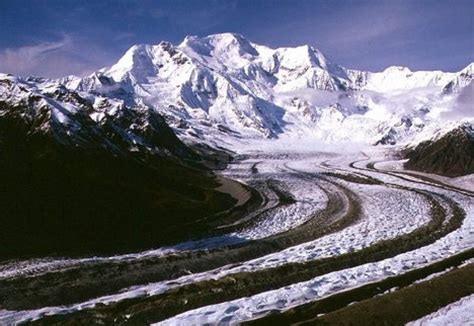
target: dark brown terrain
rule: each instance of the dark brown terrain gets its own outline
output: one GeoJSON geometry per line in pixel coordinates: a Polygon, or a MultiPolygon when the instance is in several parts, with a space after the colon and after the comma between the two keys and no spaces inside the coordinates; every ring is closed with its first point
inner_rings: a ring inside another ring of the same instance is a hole
{"type": "Polygon", "coordinates": [[[414,148],[406,151],[405,157],[409,159],[405,164],[405,168],[425,172],[438,174],[452,177],[456,177],[474,173],[474,131],[470,125],[463,125],[451,131],[436,141],[424,141],[414,148]]]}
{"type": "Polygon", "coordinates": [[[81,124],[81,143],[62,143],[57,136],[62,130],[53,123],[49,110],[38,111],[31,120],[23,118],[30,107],[10,107],[5,103],[0,103],[0,173],[0,198],[2,210],[0,217],[0,260],[12,257],[24,257],[40,255],[73,255],[115,253],[154,247],[187,239],[191,239],[209,231],[215,213],[231,208],[236,200],[230,196],[214,189],[221,184],[215,180],[214,174],[198,161],[203,157],[194,153],[181,142],[158,116],[154,117],[157,127],[143,131],[163,153],[154,155],[145,152],[133,153],[125,151],[126,144],[114,151],[102,145],[109,139],[117,138],[121,135],[114,133],[113,125],[105,126],[99,131],[95,130],[88,120],[78,120],[81,124]],[[43,124],[50,128],[40,128],[43,124]]]}

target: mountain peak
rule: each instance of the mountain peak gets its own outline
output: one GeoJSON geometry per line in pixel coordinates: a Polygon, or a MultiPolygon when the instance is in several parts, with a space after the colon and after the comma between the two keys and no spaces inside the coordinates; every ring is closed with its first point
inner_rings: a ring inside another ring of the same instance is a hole
{"type": "Polygon", "coordinates": [[[108,70],[108,75],[112,77],[116,81],[123,79],[128,73],[138,76],[143,76],[151,74],[156,70],[153,64],[150,53],[151,51],[151,46],[144,44],[136,44],[129,48],[125,54],[119,59],[119,61],[108,70]]]}
{"type": "Polygon", "coordinates": [[[248,42],[248,40],[242,35],[238,33],[230,32],[225,32],[221,33],[211,34],[205,37],[205,38],[212,39],[217,39],[231,41],[233,40],[242,41],[248,42]]]}
{"type": "Polygon", "coordinates": [[[236,44],[239,43],[250,43],[244,36],[238,33],[226,32],[225,33],[221,33],[211,34],[203,37],[199,37],[194,35],[188,36],[185,37],[184,41],[189,40],[194,40],[194,41],[198,40],[202,42],[217,43],[229,44],[232,43],[236,44]]]}
{"type": "Polygon", "coordinates": [[[278,59],[282,68],[293,70],[297,69],[299,70],[303,69],[304,70],[308,69],[312,67],[316,67],[320,68],[324,70],[328,70],[329,63],[325,56],[318,50],[313,47],[309,45],[303,45],[295,47],[281,47],[274,50],[274,54],[278,59]]]}
{"type": "Polygon", "coordinates": [[[213,34],[205,37],[191,36],[187,36],[178,47],[184,49],[188,48],[201,55],[210,56],[254,56],[259,55],[257,51],[249,41],[241,35],[236,33],[222,33],[218,34],[213,34]]]}
{"type": "Polygon", "coordinates": [[[408,67],[398,66],[389,66],[382,72],[387,73],[410,73],[412,72],[408,67]]]}

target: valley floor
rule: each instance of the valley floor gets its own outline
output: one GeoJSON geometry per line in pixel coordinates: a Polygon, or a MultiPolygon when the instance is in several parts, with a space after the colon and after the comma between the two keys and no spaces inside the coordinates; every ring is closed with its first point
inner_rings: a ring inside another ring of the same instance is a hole
{"type": "Polygon", "coordinates": [[[183,325],[199,324],[272,323],[349,323],[364,315],[366,324],[448,324],[452,315],[458,320],[472,322],[472,311],[474,287],[472,276],[474,265],[474,193],[468,177],[456,183],[449,179],[401,170],[400,164],[380,150],[341,155],[336,153],[280,150],[269,151],[255,147],[245,150],[222,174],[254,189],[254,195],[234,184],[224,184],[221,190],[227,192],[238,187],[238,206],[256,196],[260,197],[259,204],[238,218],[218,226],[219,231],[213,236],[146,251],[106,257],[62,258],[42,258],[0,262],[0,325],[27,322],[40,324],[97,323],[183,325]]]}

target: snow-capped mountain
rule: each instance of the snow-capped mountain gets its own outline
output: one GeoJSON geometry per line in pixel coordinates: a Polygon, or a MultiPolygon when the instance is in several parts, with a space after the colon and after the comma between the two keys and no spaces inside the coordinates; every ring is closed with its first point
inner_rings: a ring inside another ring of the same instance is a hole
{"type": "MultiPolygon", "coordinates": [[[[223,144],[242,138],[282,138],[286,137],[311,138],[327,141],[354,141],[373,144],[393,144],[409,140],[428,127],[445,123],[440,117],[456,109],[457,95],[472,82],[474,65],[472,63],[460,72],[423,71],[413,72],[403,67],[391,67],[376,73],[348,69],[333,63],[318,50],[308,45],[274,49],[253,43],[238,34],[224,33],[204,37],[188,36],[178,46],[164,41],[156,45],[133,45],[115,65],[102,69],[85,78],[67,77],[50,83],[62,86],[86,98],[94,97],[94,101],[108,101],[118,111],[120,105],[127,107],[140,107],[163,116],[181,139],[194,142],[204,141],[223,144]]],[[[87,114],[98,123],[108,116],[98,109],[87,114]]],[[[466,119],[473,118],[468,113],[466,119]]]]}

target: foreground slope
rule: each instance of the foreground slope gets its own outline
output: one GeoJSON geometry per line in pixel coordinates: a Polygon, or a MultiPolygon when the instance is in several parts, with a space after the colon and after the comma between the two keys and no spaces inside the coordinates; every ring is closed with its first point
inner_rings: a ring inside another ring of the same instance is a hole
{"type": "Polygon", "coordinates": [[[2,187],[1,240],[0,257],[46,254],[117,252],[150,247],[192,237],[208,229],[207,219],[215,213],[232,207],[235,200],[228,195],[215,190],[220,184],[198,161],[199,157],[180,141],[159,115],[143,106],[128,107],[121,102],[98,97],[84,97],[57,85],[3,76],[0,82],[0,176],[2,187]],[[204,219],[198,226],[188,227],[198,218],[204,219]]]}
{"type": "Polygon", "coordinates": [[[406,150],[406,157],[408,160],[405,164],[405,168],[454,177],[465,175],[474,173],[474,127],[470,124],[466,123],[448,132],[437,139],[424,141],[412,148],[406,150]]]}

